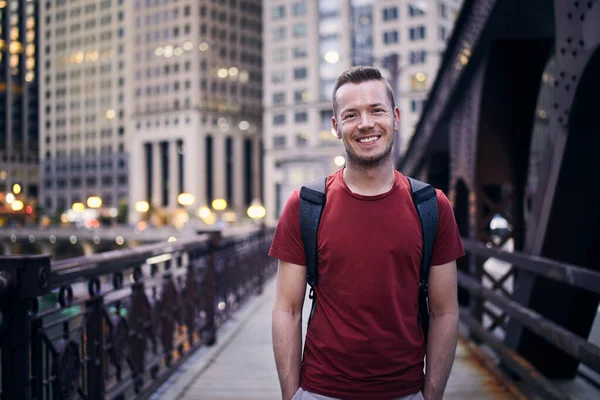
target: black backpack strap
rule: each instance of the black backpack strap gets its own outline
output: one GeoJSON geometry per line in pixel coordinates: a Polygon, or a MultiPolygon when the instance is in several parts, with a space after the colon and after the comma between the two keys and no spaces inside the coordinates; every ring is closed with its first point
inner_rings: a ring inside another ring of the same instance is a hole
{"type": "Polygon", "coordinates": [[[407,177],[411,187],[413,201],[420,219],[423,242],[423,250],[420,268],[419,303],[419,322],[423,330],[426,342],[429,326],[428,297],[428,281],[433,251],[438,229],[438,224],[439,216],[437,198],[435,188],[431,185],[409,177],[407,177]]]}
{"type": "Polygon", "coordinates": [[[317,266],[317,234],[320,221],[326,198],[325,189],[326,178],[314,181],[302,186],[300,193],[300,224],[302,239],[306,255],[307,277],[308,284],[312,287],[317,284],[318,279],[317,266]]]}
{"type": "Polygon", "coordinates": [[[306,256],[307,278],[307,282],[310,286],[309,298],[312,299],[312,303],[310,315],[308,322],[309,324],[314,312],[316,304],[314,288],[318,281],[318,277],[317,262],[318,258],[317,249],[317,234],[320,221],[326,198],[326,178],[322,178],[302,186],[300,193],[300,222],[301,234],[306,256]]]}

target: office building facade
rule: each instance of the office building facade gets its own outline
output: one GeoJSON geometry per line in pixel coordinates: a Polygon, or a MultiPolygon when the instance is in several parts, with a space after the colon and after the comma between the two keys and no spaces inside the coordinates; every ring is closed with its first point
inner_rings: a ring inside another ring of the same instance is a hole
{"type": "Polygon", "coordinates": [[[47,213],[70,209],[74,203],[84,202],[91,197],[100,197],[104,208],[116,207],[128,196],[128,155],[126,149],[126,121],[130,113],[128,91],[127,71],[128,67],[126,39],[128,32],[126,17],[129,3],[122,0],[103,0],[80,2],[57,0],[38,2],[41,8],[40,29],[41,33],[40,92],[40,161],[41,188],[40,199],[47,213]]]}
{"type": "Polygon", "coordinates": [[[39,55],[38,2],[24,1],[0,1],[0,193],[9,194],[17,187],[16,193],[29,199],[37,198],[39,187],[39,162],[38,111],[39,55]]]}
{"type": "MultiPolygon", "coordinates": [[[[230,211],[236,212],[238,219],[244,218],[246,210],[253,200],[260,198],[261,184],[262,82],[261,1],[255,0],[187,1],[135,2],[131,20],[132,34],[129,39],[131,48],[132,114],[129,127],[130,177],[130,199],[132,203],[147,202],[158,208],[174,210],[180,207],[179,194],[190,193],[195,203],[186,206],[194,212],[203,206],[210,206],[214,199],[226,199],[230,211]]],[[[142,218],[131,209],[130,220],[142,218]]]]}
{"type": "Polygon", "coordinates": [[[194,207],[209,205],[212,199],[223,197],[241,218],[247,206],[260,195],[261,161],[262,63],[260,34],[262,8],[259,0],[131,0],[100,0],[81,2],[59,0],[42,2],[42,28],[45,35],[41,73],[43,77],[42,96],[42,198],[48,209],[68,209],[76,202],[84,202],[91,196],[100,196],[104,207],[115,207],[125,198],[129,205],[129,221],[142,218],[135,208],[136,202],[148,202],[152,208],[172,212],[181,206],[178,200],[179,194],[188,193],[195,197],[194,207]]]}
{"type": "Polygon", "coordinates": [[[303,183],[334,172],[345,164],[343,146],[332,131],[331,97],[334,83],[339,73],[354,65],[377,65],[395,87],[396,98],[402,114],[398,137],[395,142],[395,157],[400,156],[409,141],[430,87],[434,81],[440,58],[460,4],[459,0],[425,0],[419,1],[395,0],[320,0],[315,2],[306,0],[271,0],[266,2],[263,14],[264,26],[264,89],[265,197],[266,219],[269,226],[276,222],[290,194],[303,183]]]}

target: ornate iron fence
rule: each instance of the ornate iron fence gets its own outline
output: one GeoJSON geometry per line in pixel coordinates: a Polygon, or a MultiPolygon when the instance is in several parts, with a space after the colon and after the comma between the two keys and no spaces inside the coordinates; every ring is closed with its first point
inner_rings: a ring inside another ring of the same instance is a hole
{"type": "Polygon", "coordinates": [[[20,256],[0,257],[0,309],[3,315],[0,330],[1,374],[1,399],[88,399],[145,399],[174,372],[192,352],[201,346],[215,344],[217,329],[239,305],[252,295],[261,292],[264,280],[275,271],[276,265],[267,255],[272,231],[262,230],[244,237],[222,238],[219,233],[199,235],[189,240],[141,246],[133,249],[115,251],[51,263],[49,256],[20,256]]]}

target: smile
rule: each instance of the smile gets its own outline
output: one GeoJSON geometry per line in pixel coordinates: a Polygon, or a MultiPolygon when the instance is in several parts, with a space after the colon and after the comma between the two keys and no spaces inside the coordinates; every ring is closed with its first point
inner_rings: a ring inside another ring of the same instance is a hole
{"type": "Polygon", "coordinates": [[[358,140],[359,143],[363,143],[365,144],[372,143],[376,141],[381,137],[378,136],[372,136],[364,138],[358,140]]]}

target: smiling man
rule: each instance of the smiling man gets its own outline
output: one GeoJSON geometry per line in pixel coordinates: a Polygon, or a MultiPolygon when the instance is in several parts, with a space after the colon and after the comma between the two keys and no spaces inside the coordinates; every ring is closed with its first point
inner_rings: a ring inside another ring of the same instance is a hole
{"type": "Polygon", "coordinates": [[[333,93],[333,126],[346,151],[347,166],[326,179],[327,198],[319,226],[317,245],[319,284],[315,286],[316,306],[308,327],[304,352],[302,357],[302,311],[307,282],[306,258],[300,227],[300,205],[299,190],[295,191],[287,202],[277,227],[270,252],[279,261],[272,327],[274,352],[283,399],[350,399],[388,400],[393,399],[441,399],[453,361],[457,342],[458,316],[456,262],[464,253],[450,203],[442,191],[436,190],[439,218],[429,277],[429,330],[427,343],[418,320],[419,273],[423,247],[421,226],[407,178],[394,169],[391,151],[400,116],[390,85],[375,67],[355,67],[338,76],[333,93]]]}

